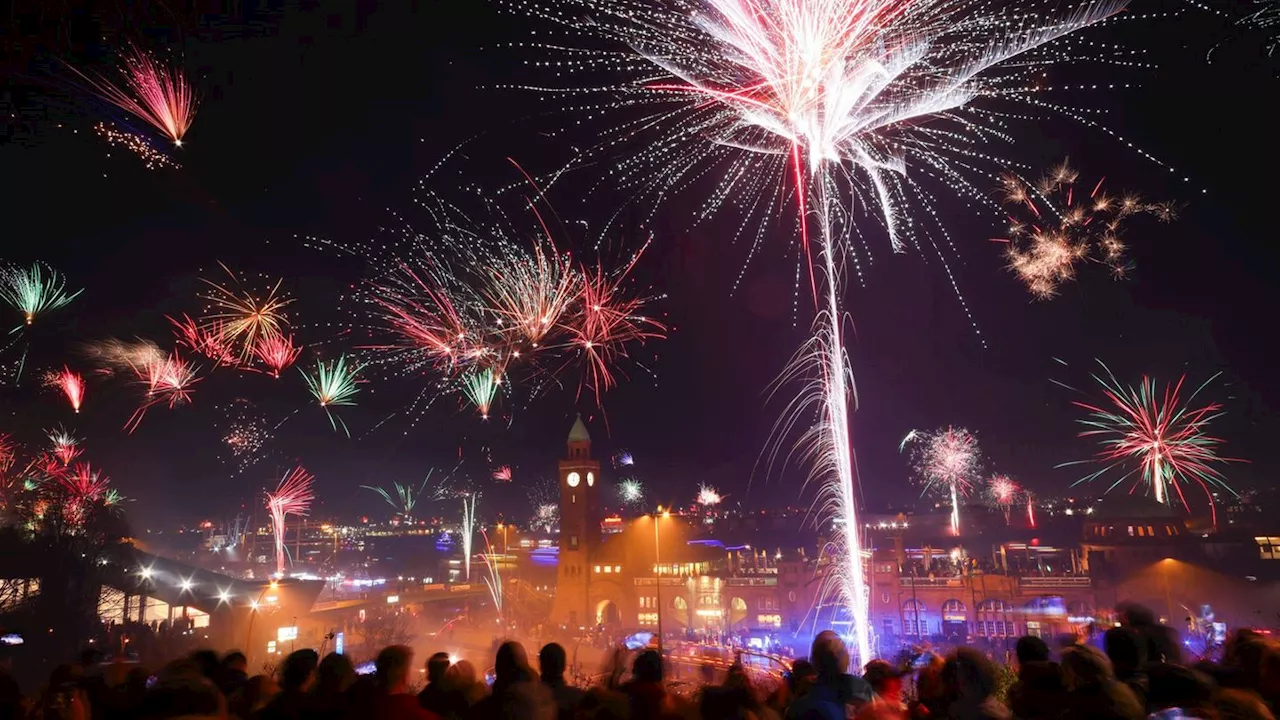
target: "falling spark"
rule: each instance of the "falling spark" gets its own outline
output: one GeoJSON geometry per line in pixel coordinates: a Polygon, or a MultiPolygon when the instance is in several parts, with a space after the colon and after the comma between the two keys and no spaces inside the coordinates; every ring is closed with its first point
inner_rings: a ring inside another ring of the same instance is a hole
{"type": "Polygon", "coordinates": [[[166,154],[157,150],[143,137],[137,134],[120,129],[106,122],[97,122],[93,129],[95,133],[113,147],[118,147],[133,153],[140,158],[147,170],[164,169],[177,169],[182,166],[166,154]]]}
{"type": "Polygon", "coordinates": [[[307,516],[313,496],[314,476],[298,465],[281,479],[275,491],[266,495],[266,506],[271,516],[276,554],[276,575],[283,575],[285,566],[285,543],[286,519],[288,515],[307,516]]]}
{"type": "Polygon", "coordinates": [[[968,496],[980,474],[981,456],[976,437],[964,428],[949,427],[930,433],[912,430],[900,444],[900,451],[914,443],[913,458],[918,481],[922,484],[925,492],[938,492],[948,497],[951,508],[951,529],[953,535],[960,535],[960,501],[968,496]]]}
{"type": "Polygon", "coordinates": [[[504,589],[497,565],[493,558],[493,548],[485,531],[482,527],[480,530],[486,546],[486,550],[482,557],[485,563],[488,574],[484,579],[496,612],[501,621],[503,616],[504,589]]]}
{"type": "MultiPolygon", "coordinates": [[[[1124,387],[1107,366],[1099,361],[1104,373],[1091,376],[1102,388],[1106,403],[1072,402],[1090,414],[1078,421],[1087,428],[1078,435],[1083,438],[1096,439],[1102,447],[1094,459],[1104,467],[1076,481],[1076,485],[1101,479],[1114,471],[1119,475],[1104,491],[1109,492],[1128,481],[1135,481],[1134,491],[1141,485],[1160,504],[1171,505],[1175,494],[1178,503],[1190,510],[1183,488],[1188,483],[1195,483],[1204,493],[1210,505],[1213,524],[1217,523],[1215,491],[1220,490],[1236,495],[1216,466],[1222,463],[1243,461],[1220,456],[1217,449],[1225,441],[1207,434],[1208,425],[1225,413],[1217,402],[1193,407],[1197,396],[1221,373],[1215,374],[1195,389],[1184,401],[1181,396],[1185,375],[1160,391],[1154,379],[1145,376],[1137,386],[1124,387]]],[[[1084,460],[1058,466],[1076,465],[1084,460]]]]}
{"type": "Polygon", "coordinates": [[[477,495],[473,493],[468,496],[464,496],[462,500],[463,510],[461,526],[464,557],[464,577],[466,581],[470,582],[470,576],[473,542],[476,518],[475,512],[477,499],[477,495]]]}
{"type": "Polygon", "coordinates": [[[62,371],[48,373],[45,378],[45,385],[60,390],[67,398],[75,413],[79,413],[83,401],[85,390],[85,384],[83,378],[78,374],[73,372],[65,366],[62,371]]]}
{"type": "Polygon", "coordinates": [[[10,305],[23,314],[26,325],[31,325],[38,315],[66,306],[83,291],[78,290],[70,294],[66,290],[66,280],[56,271],[40,263],[34,263],[28,267],[11,267],[0,272],[0,296],[10,305]]]}

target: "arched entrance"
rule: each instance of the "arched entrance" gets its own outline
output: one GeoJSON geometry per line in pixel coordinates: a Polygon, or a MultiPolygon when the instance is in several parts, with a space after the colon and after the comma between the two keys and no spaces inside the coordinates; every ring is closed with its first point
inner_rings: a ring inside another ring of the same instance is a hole
{"type": "Polygon", "coordinates": [[[728,623],[729,627],[733,627],[746,620],[747,616],[747,604],[744,598],[740,597],[733,597],[730,602],[730,607],[728,619],[728,623]]]}
{"type": "Polygon", "coordinates": [[[621,625],[621,615],[618,607],[612,600],[606,599],[598,603],[596,609],[596,623],[611,626],[621,625]]]}

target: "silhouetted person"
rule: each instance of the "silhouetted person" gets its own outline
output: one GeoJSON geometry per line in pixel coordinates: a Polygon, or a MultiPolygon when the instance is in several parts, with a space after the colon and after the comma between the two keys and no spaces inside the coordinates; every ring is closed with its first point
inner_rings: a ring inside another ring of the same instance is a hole
{"type": "Polygon", "coordinates": [[[1050,660],[1050,650],[1047,644],[1039,637],[1029,635],[1018,638],[1015,645],[1015,655],[1019,666],[1032,662],[1045,662],[1050,660]]]}
{"type": "Polygon", "coordinates": [[[817,678],[808,693],[793,702],[787,713],[788,720],[844,720],[847,716],[847,705],[857,707],[871,699],[871,688],[862,678],[848,674],[849,660],[848,653],[844,643],[838,635],[831,631],[823,631],[816,636],[811,647],[810,660],[817,672],[817,678]]]}
{"type": "Polygon", "coordinates": [[[344,718],[351,708],[349,690],[357,678],[354,668],[350,660],[343,654],[331,652],[322,659],[318,666],[315,685],[311,692],[311,717],[319,720],[344,718]]]}
{"type": "Polygon", "coordinates": [[[1067,693],[1066,699],[1067,719],[1072,720],[1142,720],[1146,714],[1143,707],[1130,689],[1116,679],[1109,661],[1099,650],[1088,646],[1077,646],[1064,651],[1061,665],[1067,693]]]}
{"type": "Polygon", "coordinates": [[[1199,718],[1203,720],[1216,720],[1211,704],[1212,688],[1210,680],[1199,672],[1181,666],[1164,663],[1151,666],[1149,674],[1148,705],[1151,720],[1174,720],[1182,718],[1199,718]]]}
{"type": "Polygon", "coordinates": [[[996,670],[991,660],[977,650],[967,647],[959,647],[947,657],[943,668],[942,676],[947,695],[951,702],[945,715],[953,720],[1009,720],[1012,716],[1007,707],[994,697],[997,679],[996,670]]]}
{"type": "Polygon", "coordinates": [[[472,709],[471,717],[477,720],[554,720],[557,714],[555,703],[550,690],[542,685],[537,679],[529,665],[524,647],[516,641],[508,641],[501,644],[496,653],[494,669],[495,678],[491,694],[477,703],[472,709]]]}
{"type": "Polygon", "coordinates": [[[214,677],[215,683],[226,698],[230,698],[248,680],[247,669],[247,659],[243,652],[233,650],[224,655],[214,677]]]}
{"type": "Polygon", "coordinates": [[[539,653],[539,670],[541,682],[549,689],[556,704],[558,716],[562,720],[572,720],[585,696],[585,692],[568,684],[564,677],[567,665],[567,657],[565,649],[554,641],[543,646],[539,653]]]}
{"type": "Polygon", "coordinates": [[[280,669],[280,692],[259,712],[259,720],[296,720],[307,714],[311,707],[309,691],[314,684],[319,658],[315,650],[305,649],[296,651],[287,656],[280,669]]]}
{"type": "Polygon", "coordinates": [[[906,673],[884,660],[875,659],[869,662],[864,669],[863,679],[869,684],[874,694],[871,701],[862,707],[857,716],[857,720],[907,720],[909,713],[908,709],[902,698],[902,678],[906,673]]]}
{"type": "Polygon", "coordinates": [[[394,645],[383,649],[379,654],[375,662],[378,691],[369,709],[352,708],[354,716],[372,718],[376,720],[438,720],[438,716],[421,707],[415,695],[410,694],[409,675],[412,669],[413,652],[408,646],[394,645]]]}
{"type": "Polygon", "coordinates": [[[1122,626],[1130,627],[1145,640],[1147,662],[1152,663],[1164,663],[1182,664],[1181,649],[1177,634],[1172,628],[1158,624],[1155,613],[1145,606],[1127,602],[1119,607],[1122,626]]]}
{"type": "Polygon", "coordinates": [[[445,678],[450,665],[450,657],[447,653],[437,652],[429,657],[425,665],[427,684],[418,695],[418,700],[421,707],[439,716],[443,717],[448,714],[449,709],[445,684],[445,678]]]}
{"type": "Polygon", "coordinates": [[[1104,650],[1112,665],[1116,679],[1123,683],[1133,691],[1140,704],[1150,712],[1150,708],[1147,701],[1148,681],[1146,672],[1147,660],[1147,645],[1143,637],[1131,627],[1112,627],[1104,635],[1104,650]]]}

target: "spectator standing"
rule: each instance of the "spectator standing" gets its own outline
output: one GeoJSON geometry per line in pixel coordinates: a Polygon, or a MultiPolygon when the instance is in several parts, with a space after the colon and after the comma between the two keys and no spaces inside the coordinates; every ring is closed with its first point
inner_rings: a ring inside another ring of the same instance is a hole
{"type": "Polygon", "coordinates": [[[572,720],[585,697],[585,691],[568,685],[564,677],[567,665],[567,654],[562,646],[553,642],[543,646],[539,653],[539,671],[542,684],[549,689],[557,708],[557,713],[560,720],[572,720]]]}
{"type": "Polygon", "coordinates": [[[402,645],[392,645],[382,650],[375,660],[375,675],[377,683],[377,691],[368,709],[352,707],[353,715],[374,720],[439,720],[438,716],[422,708],[419,704],[416,696],[410,693],[409,675],[412,669],[413,652],[409,647],[402,645]]]}

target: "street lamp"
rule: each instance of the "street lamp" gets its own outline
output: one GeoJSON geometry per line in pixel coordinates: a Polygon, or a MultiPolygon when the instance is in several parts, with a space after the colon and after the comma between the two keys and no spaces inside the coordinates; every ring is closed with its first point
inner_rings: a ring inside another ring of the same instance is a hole
{"type": "Polygon", "coordinates": [[[663,644],[662,621],[662,607],[660,565],[660,545],[659,518],[669,517],[669,511],[665,510],[660,505],[653,516],[655,541],[655,565],[656,609],[657,631],[659,652],[661,652],[663,644]]]}

